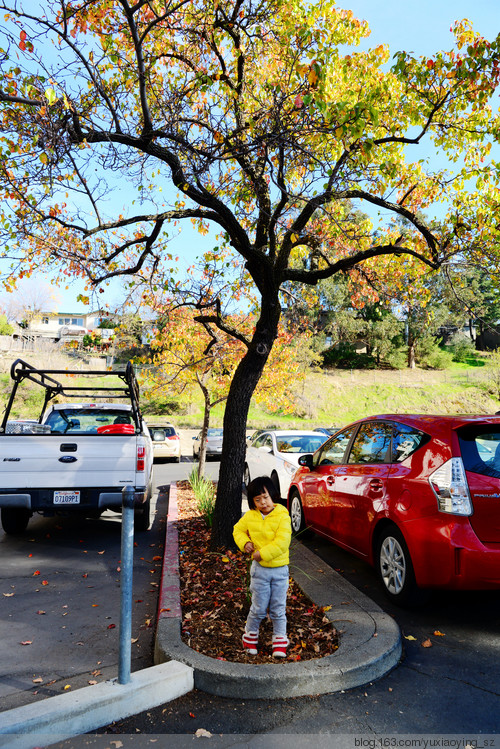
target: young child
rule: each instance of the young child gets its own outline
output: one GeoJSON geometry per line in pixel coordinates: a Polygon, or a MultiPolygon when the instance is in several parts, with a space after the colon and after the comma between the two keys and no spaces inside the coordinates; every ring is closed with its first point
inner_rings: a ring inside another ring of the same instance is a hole
{"type": "Polygon", "coordinates": [[[272,651],[274,657],[285,657],[288,644],[286,612],[286,598],[289,581],[289,549],[291,538],[291,523],[289,514],[284,506],[276,503],[279,499],[278,492],[270,477],[256,477],[247,487],[247,500],[250,508],[236,524],[233,530],[233,537],[239,549],[252,555],[250,590],[252,594],[252,600],[242,640],[244,649],[248,654],[256,655],[260,622],[266,617],[268,610],[273,626],[272,651]]]}

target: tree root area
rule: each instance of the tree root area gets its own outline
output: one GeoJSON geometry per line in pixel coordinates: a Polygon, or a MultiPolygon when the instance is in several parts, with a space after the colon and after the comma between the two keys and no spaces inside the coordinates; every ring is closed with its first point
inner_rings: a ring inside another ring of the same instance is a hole
{"type": "Polygon", "coordinates": [[[325,615],[325,609],[313,603],[291,578],[287,596],[287,613],[289,645],[286,658],[272,658],[272,624],[268,617],[261,625],[257,655],[249,655],[244,652],[241,640],[250,604],[249,577],[249,556],[239,552],[227,551],[223,553],[210,551],[210,530],[198,509],[196,500],[188,482],[178,482],[178,528],[182,618],[182,639],[191,648],[203,654],[217,659],[245,663],[284,663],[323,657],[332,654],[338,647],[338,633],[325,615]]]}

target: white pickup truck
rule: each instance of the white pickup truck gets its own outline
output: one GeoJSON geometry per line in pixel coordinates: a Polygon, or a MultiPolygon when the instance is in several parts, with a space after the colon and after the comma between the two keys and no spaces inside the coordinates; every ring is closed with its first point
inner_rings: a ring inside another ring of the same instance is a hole
{"type": "Polygon", "coordinates": [[[3,529],[8,534],[17,534],[25,530],[32,515],[37,512],[47,516],[58,514],[79,514],[84,517],[99,517],[104,510],[122,511],[122,487],[133,486],[135,490],[135,528],[146,531],[150,524],[150,510],[153,458],[152,441],[139,409],[139,389],[131,362],[124,371],[78,371],[38,369],[19,359],[12,364],[11,375],[14,383],[0,428],[0,512],[3,529]],[[8,420],[20,384],[25,381],[33,382],[45,389],[44,403],[38,420],[27,421],[8,420]],[[119,385],[81,386],[63,384],[55,379],[54,375],[63,375],[65,382],[71,382],[71,376],[97,378],[112,377],[119,385]],[[72,397],[86,402],[72,403],[72,397]],[[56,398],[65,402],[51,403],[56,398]]]}

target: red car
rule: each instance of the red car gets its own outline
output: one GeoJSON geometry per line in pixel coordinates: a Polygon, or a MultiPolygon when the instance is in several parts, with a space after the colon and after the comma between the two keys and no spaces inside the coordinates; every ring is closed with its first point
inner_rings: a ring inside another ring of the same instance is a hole
{"type": "Polygon", "coordinates": [[[288,495],[288,505],[294,533],[310,528],[375,566],[388,596],[400,604],[417,602],[419,588],[478,589],[500,589],[500,417],[478,416],[381,415],[363,419],[346,427],[329,438],[315,453],[299,458],[300,467],[292,479],[288,495]]]}

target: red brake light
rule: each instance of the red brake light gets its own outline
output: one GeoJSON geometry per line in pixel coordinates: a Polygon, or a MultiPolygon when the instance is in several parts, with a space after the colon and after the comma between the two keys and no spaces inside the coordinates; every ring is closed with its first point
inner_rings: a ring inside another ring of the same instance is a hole
{"type": "Polygon", "coordinates": [[[146,449],[142,446],[137,446],[137,457],[136,468],[137,472],[143,472],[145,469],[145,459],[146,449]]]}

